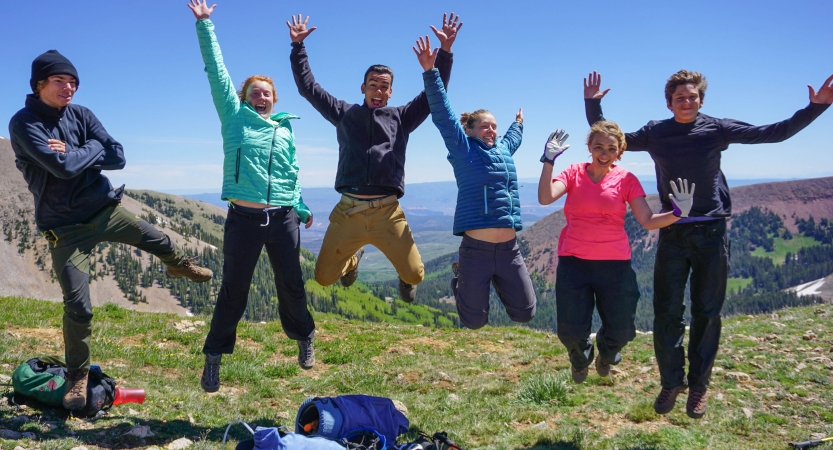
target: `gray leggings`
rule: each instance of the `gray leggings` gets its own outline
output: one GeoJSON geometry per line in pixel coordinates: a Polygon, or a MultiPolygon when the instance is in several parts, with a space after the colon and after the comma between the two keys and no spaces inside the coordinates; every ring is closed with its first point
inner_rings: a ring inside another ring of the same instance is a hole
{"type": "Polygon", "coordinates": [[[500,243],[491,243],[474,239],[466,235],[461,242],[459,253],[458,277],[452,278],[451,282],[461,323],[468,328],[479,329],[488,322],[490,284],[493,285],[510,318],[514,321],[524,323],[528,322],[535,316],[537,301],[531,280],[516,239],[500,243]]]}

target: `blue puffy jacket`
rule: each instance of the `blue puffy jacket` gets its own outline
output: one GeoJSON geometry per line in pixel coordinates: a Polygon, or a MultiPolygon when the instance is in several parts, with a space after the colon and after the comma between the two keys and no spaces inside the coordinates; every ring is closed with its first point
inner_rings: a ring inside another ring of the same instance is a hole
{"type": "Polygon", "coordinates": [[[503,137],[498,140],[494,146],[489,146],[480,140],[467,136],[449,103],[445,89],[437,69],[432,69],[423,73],[425,89],[434,123],[439,130],[449,152],[447,158],[453,167],[458,189],[453,231],[455,235],[461,236],[468,230],[490,228],[513,228],[517,231],[522,230],[517,174],[512,156],[521,144],[523,127],[521,123],[513,122],[503,137]]]}

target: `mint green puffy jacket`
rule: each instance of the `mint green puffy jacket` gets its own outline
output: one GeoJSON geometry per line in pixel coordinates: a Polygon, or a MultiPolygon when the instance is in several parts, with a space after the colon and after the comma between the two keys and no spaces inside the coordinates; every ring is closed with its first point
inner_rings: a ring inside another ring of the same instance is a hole
{"type": "Polygon", "coordinates": [[[196,24],[200,47],[211,89],[211,94],[221,122],[224,154],[222,200],[241,200],[277,206],[293,206],[302,222],[306,222],[312,213],[303,202],[298,177],[298,166],[293,132],[289,121],[299,117],[285,112],[273,114],[270,121],[263,118],[247,103],[241,102],[223,61],[219,45],[215,35],[213,23],[207,19],[201,19],[196,24]]]}

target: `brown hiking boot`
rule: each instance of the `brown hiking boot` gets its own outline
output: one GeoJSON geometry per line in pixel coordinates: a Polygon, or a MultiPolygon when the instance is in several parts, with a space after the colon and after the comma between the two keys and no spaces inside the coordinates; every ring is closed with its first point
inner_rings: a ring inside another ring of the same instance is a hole
{"type": "Polygon", "coordinates": [[[62,406],[69,410],[78,410],[84,408],[87,402],[88,373],[88,369],[76,369],[67,373],[65,392],[62,401],[62,406]]]}
{"type": "Polygon", "coordinates": [[[677,396],[686,390],[687,386],[685,384],[672,388],[662,388],[660,393],[655,400],[654,407],[655,412],[659,414],[666,414],[674,408],[677,396]]]}
{"type": "Polygon", "coordinates": [[[700,391],[692,389],[689,393],[686,405],[686,412],[689,417],[695,419],[700,419],[705,413],[707,408],[706,391],[700,391]]]}
{"type": "Polygon", "coordinates": [[[200,267],[195,264],[188,258],[183,258],[179,266],[168,266],[166,270],[167,275],[172,278],[178,278],[185,277],[194,282],[204,282],[210,280],[213,276],[212,270],[200,267]]]}
{"type": "Polygon", "coordinates": [[[415,295],[417,287],[416,285],[412,285],[404,282],[400,277],[398,287],[399,293],[402,300],[407,303],[412,303],[415,299],[415,295]]]}
{"type": "Polygon", "coordinates": [[[584,382],[587,377],[589,372],[588,367],[581,369],[577,369],[573,366],[571,366],[571,373],[572,379],[576,384],[580,384],[584,382]]]}
{"type": "Polygon", "coordinates": [[[610,377],[611,365],[606,363],[602,360],[601,355],[597,355],[595,359],[595,369],[597,374],[601,377],[610,377]]]}
{"type": "Polygon", "coordinates": [[[341,283],[343,287],[348,287],[355,283],[358,277],[359,269],[358,271],[358,266],[364,252],[364,246],[355,253],[356,261],[356,267],[345,274],[340,278],[341,283]]]}

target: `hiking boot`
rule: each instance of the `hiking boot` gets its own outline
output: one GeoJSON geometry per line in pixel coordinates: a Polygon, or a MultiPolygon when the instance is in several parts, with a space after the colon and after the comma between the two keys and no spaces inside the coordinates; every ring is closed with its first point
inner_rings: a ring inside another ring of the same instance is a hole
{"type": "Polygon", "coordinates": [[[689,417],[695,419],[701,418],[705,414],[707,407],[706,392],[705,390],[701,391],[690,389],[686,405],[686,412],[689,417]]]}
{"type": "Polygon", "coordinates": [[[212,270],[200,267],[195,264],[188,258],[183,258],[179,266],[167,266],[166,271],[167,276],[174,278],[178,278],[185,277],[194,282],[204,282],[210,280],[213,276],[212,270]]]}
{"type": "Polygon", "coordinates": [[[313,344],[313,339],[307,340],[299,340],[297,341],[299,349],[298,360],[299,364],[302,369],[307,370],[311,369],[314,365],[315,361],[314,349],[313,344]]]}
{"type": "Polygon", "coordinates": [[[77,369],[67,372],[65,391],[62,401],[62,406],[68,410],[78,410],[84,408],[87,402],[88,369],[77,369]]]}
{"type": "Polygon", "coordinates": [[[654,407],[655,412],[659,414],[667,414],[674,408],[677,396],[686,390],[687,386],[685,384],[672,388],[662,388],[660,393],[655,400],[654,407]]]}
{"type": "Polygon", "coordinates": [[[200,383],[203,390],[208,393],[217,392],[220,387],[220,376],[219,376],[222,354],[213,355],[207,354],[205,359],[205,363],[200,383]]]}
{"type": "Polygon", "coordinates": [[[576,369],[575,366],[571,366],[571,371],[572,379],[576,384],[580,384],[584,382],[588,375],[588,367],[581,369],[576,369]]]}
{"type": "Polygon", "coordinates": [[[452,271],[455,277],[458,277],[459,267],[458,261],[453,261],[451,267],[452,271]]]}
{"type": "Polygon", "coordinates": [[[595,369],[597,374],[601,377],[610,377],[611,365],[603,361],[601,355],[597,355],[595,359],[595,369]]]}
{"type": "Polygon", "coordinates": [[[348,287],[355,283],[358,277],[358,266],[364,252],[364,248],[362,247],[355,253],[356,261],[356,267],[349,271],[340,278],[341,283],[343,287],[348,287]]]}
{"type": "Polygon", "coordinates": [[[400,296],[403,301],[407,303],[412,303],[414,300],[417,287],[413,285],[406,283],[400,278],[398,288],[400,296]]]}

